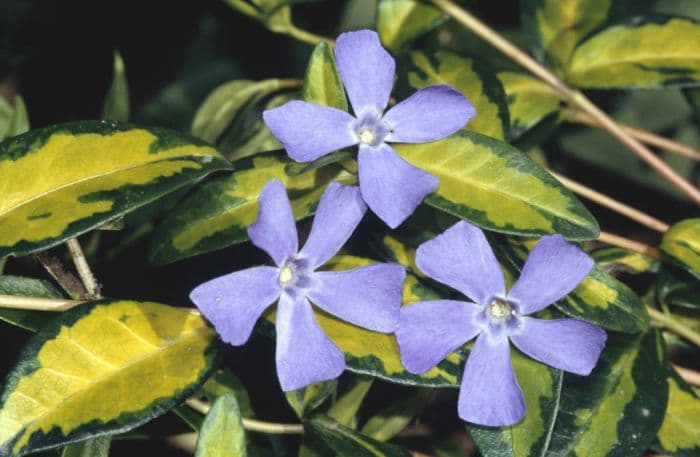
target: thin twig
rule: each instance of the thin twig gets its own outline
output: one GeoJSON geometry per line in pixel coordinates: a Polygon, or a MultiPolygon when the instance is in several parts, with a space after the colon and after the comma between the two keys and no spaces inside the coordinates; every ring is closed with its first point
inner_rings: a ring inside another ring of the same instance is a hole
{"type": "Polygon", "coordinates": [[[647,311],[652,319],[653,323],[670,331],[690,341],[700,347],[700,334],[694,330],[680,322],[674,319],[672,315],[668,315],[652,307],[647,306],[647,311]]]}
{"type": "Polygon", "coordinates": [[[700,372],[693,370],[674,364],[672,366],[683,380],[690,385],[697,387],[700,387],[700,372]]]}
{"type": "Polygon", "coordinates": [[[4,295],[0,295],[0,308],[19,309],[25,310],[48,311],[65,311],[84,303],[85,301],[64,299],[53,299],[33,297],[18,296],[4,295]]]}
{"type": "Polygon", "coordinates": [[[184,433],[167,436],[164,439],[165,443],[170,446],[176,449],[189,454],[194,454],[196,449],[196,445],[198,436],[198,433],[194,432],[187,432],[189,433],[184,433]]]}
{"type": "Polygon", "coordinates": [[[465,26],[499,50],[508,57],[522,66],[555,89],[566,102],[575,106],[593,118],[600,127],[607,131],[656,171],[690,198],[695,204],[700,204],[700,191],[639,141],[632,137],[604,112],[589,100],[583,93],[570,87],[549,70],[503,37],[490,27],[451,1],[447,0],[431,0],[433,4],[465,26]]]}
{"type": "Polygon", "coordinates": [[[663,260],[663,255],[659,249],[648,245],[638,241],[629,239],[616,234],[604,231],[601,231],[599,236],[598,241],[611,245],[619,247],[648,256],[657,260],[663,260]]]}
{"type": "MultiPolygon", "coordinates": [[[[644,130],[628,125],[619,123],[620,127],[629,135],[649,145],[657,147],[668,152],[676,154],[696,161],[700,161],[700,150],[694,148],[648,131],[644,130]]],[[[579,110],[571,108],[564,108],[562,111],[565,119],[570,122],[578,123],[597,127],[595,120],[585,113],[579,110]]]]}
{"type": "Polygon", "coordinates": [[[100,286],[93,274],[77,238],[74,238],[67,241],[67,246],[75,266],[89,297],[88,298],[100,298],[100,286]]]}
{"type": "Polygon", "coordinates": [[[559,174],[549,170],[549,172],[563,184],[574,192],[586,198],[629,218],[653,230],[663,233],[669,228],[669,224],[661,221],[652,216],[616,200],[608,196],[559,174]]]}
{"type": "MultiPolygon", "coordinates": [[[[304,429],[303,424],[275,423],[267,422],[246,418],[242,418],[243,427],[249,431],[271,434],[304,434],[304,429]]],[[[196,411],[206,415],[210,411],[210,406],[208,403],[192,398],[186,400],[185,404],[196,411]]]]}
{"type": "Polygon", "coordinates": [[[37,260],[41,263],[54,280],[60,285],[71,298],[76,299],[86,298],[88,294],[82,282],[74,275],[66,269],[60,259],[46,252],[43,252],[36,255],[37,260]]]}

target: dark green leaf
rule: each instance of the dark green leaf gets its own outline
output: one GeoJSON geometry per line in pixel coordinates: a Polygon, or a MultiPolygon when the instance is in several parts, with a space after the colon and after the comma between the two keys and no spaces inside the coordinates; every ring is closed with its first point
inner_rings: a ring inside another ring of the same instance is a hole
{"type": "Polygon", "coordinates": [[[311,433],[319,438],[340,457],[410,457],[409,453],[399,447],[377,441],[370,438],[325,416],[317,416],[306,423],[306,429],[311,433]]]}
{"type": "Polygon", "coordinates": [[[589,377],[565,374],[559,412],[556,419],[547,456],[610,457],[621,457],[638,456],[651,444],[663,420],[668,398],[668,386],[667,382],[668,364],[666,349],[659,331],[654,330],[644,335],[633,337],[611,334],[597,366],[589,377]]]}
{"type": "MultiPolygon", "coordinates": [[[[37,279],[5,275],[7,276],[0,276],[0,294],[3,295],[36,297],[49,298],[64,298],[60,292],[49,282],[37,279]]],[[[13,325],[32,331],[37,331],[56,315],[50,312],[30,311],[15,309],[0,309],[0,319],[13,325]]]]}
{"type": "Polygon", "coordinates": [[[112,437],[109,435],[93,438],[83,442],[66,446],[62,452],[61,457],[108,457],[112,437]]]}

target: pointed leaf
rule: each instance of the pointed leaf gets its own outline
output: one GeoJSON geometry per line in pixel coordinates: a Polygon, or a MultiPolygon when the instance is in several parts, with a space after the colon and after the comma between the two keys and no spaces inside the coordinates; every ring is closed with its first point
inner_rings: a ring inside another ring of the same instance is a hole
{"type": "Polygon", "coordinates": [[[24,133],[29,130],[29,121],[25,103],[21,96],[17,95],[14,99],[14,106],[10,105],[3,97],[0,97],[0,141],[6,138],[15,136],[24,133]]]}
{"type": "Polygon", "coordinates": [[[610,334],[606,347],[593,373],[587,377],[565,374],[559,412],[556,419],[547,456],[611,457],[615,456],[624,457],[641,455],[654,438],[663,420],[668,398],[668,385],[666,379],[668,371],[667,353],[659,331],[653,330],[649,334],[632,337],[610,334]]]}
{"type": "Polygon", "coordinates": [[[432,393],[431,389],[420,389],[409,397],[400,400],[389,405],[367,420],[360,432],[372,438],[383,442],[391,439],[407,427],[421,411],[427,402],[432,393]]]}
{"type": "Polygon", "coordinates": [[[332,419],[343,425],[352,426],[356,420],[356,415],[371,387],[373,383],[373,379],[360,378],[358,377],[351,380],[349,388],[342,394],[328,410],[327,415],[332,419]]]}
{"type": "Polygon", "coordinates": [[[403,449],[396,446],[380,442],[368,437],[325,416],[318,416],[305,423],[308,431],[319,438],[331,449],[339,456],[368,457],[410,457],[410,453],[403,449]]]}
{"type": "Polygon", "coordinates": [[[186,310],[155,303],[127,301],[101,301],[66,312],[35,335],[20,354],[18,362],[6,379],[0,403],[0,454],[18,456],[101,435],[129,430],[163,413],[197,390],[213,368],[216,333],[200,317],[186,310]]]}
{"type": "Polygon", "coordinates": [[[497,75],[506,93],[511,122],[510,139],[514,140],[520,137],[526,132],[533,129],[539,124],[551,116],[558,117],[560,106],[560,97],[549,85],[533,77],[522,73],[510,72],[502,72],[497,75]]]}
{"type": "Polygon", "coordinates": [[[481,135],[469,132],[460,132],[445,139],[429,143],[412,145],[396,145],[397,152],[410,163],[436,176],[440,181],[438,190],[426,198],[426,203],[445,212],[469,221],[485,229],[506,233],[526,236],[560,233],[570,240],[596,239],[600,230],[595,219],[575,196],[542,168],[518,150],[503,142],[481,135]]]}
{"type": "Polygon", "coordinates": [[[463,130],[476,132],[499,139],[507,138],[510,124],[505,92],[495,73],[483,62],[445,51],[430,53],[415,51],[407,57],[409,62],[399,73],[399,87],[403,87],[404,96],[407,96],[419,89],[436,84],[448,84],[467,97],[476,109],[476,116],[467,123],[463,130]]]}
{"type": "Polygon", "coordinates": [[[284,393],[288,402],[297,415],[300,419],[305,417],[327,400],[329,396],[335,395],[337,388],[337,380],[332,380],[312,384],[304,388],[284,393]]]}
{"type": "Polygon", "coordinates": [[[169,263],[227,247],[248,240],[246,228],[254,222],[258,214],[258,197],[264,186],[272,179],[279,179],[286,187],[291,199],[296,220],[312,215],[327,183],[334,180],[349,184],[355,178],[337,166],[329,166],[293,177],[288,176],[285,172],[286,165],[290,163],[288,159],[270,155],[260,155],[238,162],[236,171],[232,175],[213,180],[201,187],[175,207],[156,230],[149,246],[149,259],[156,264],[169,263]]]}
{"type": "Polygon", "coordinates": [[[663,252],[667,255],[677,264],[695,276],[700,279],[700,218],[695,218],[685,220],[677,223],[667,230],[663,237],[661,248],[663,252]]]}
{"type": "Polygon", "coordinates": [[[112,83],[109,88],[103,105],[102,114],[102,118],[115,121],[124,122],[128,121],[130,117],[130,106],[128,82],[126,78],[124,62],[120,53],[115,50],[114,57],[114,71],[112,83]]]}
{"type": "Polygon", "coordinates": [[[247,457],[245,433],[235,396],[231,394],[226,394],[215,401],[205,419],[198,437],[195,452],[195,457],[247,457]]]}
{"type": "Polygon", "coordinates": [[[226,169],[231,166],[211,147],[180,133],[158,128],[141,128],[113,122],[88,121],[54,126],[32,131],[0,143],[0,181],[2,188],[0,203],[0,258],[11,254],[21,256],[47,249],[104,224],[202,178],[213,171],[226,169]]]}
{"type": "Polygon", "coordinates": [[[324,41],[320,43],[315,47],[308,64],[306,72],[302,94],[305,101],[337,108],[344,111],[348,111],[348,106],[346,97],[341,79],[337,69],[333,52],[328,43],[324,41]]]}
{"type": "Polygon", "coordinates": [[[700,39],[700,24],[690,19],[679,17],[637,17],[625,24],[611,26],[589,38],[576,48],[567,70],[568,81],[577,87],[601,89],[612,88],[646,88],[688,86],[700,84],[700,49],[696,44],[700,39]]]}
{"type": "Polygon", "coordinates": [[[604,23],[607,19],[613,2],[618,0],[521,0],[522,21],[541,58],[546,60],[557,69],[563,69],[568,62],[575,47],[584,37],[604,23]]]}
{"type": "Polygon", "coordinates": [[[211,92],[199,108],[192,122],[191,133],[196,137],[210,143],[215,143],[233,121],[237,114],[241,112],[246,105],[259,102],[263,98],[288,86],[286,81],[275,79],[270,79],[261,81],[234,80],[221,85],[211,92]]]}
{"type": "Polygon", "coordinates": [[[428,4],[415,0],[380,0],[378,4],[376,29],[384,46],[395,54],[408,43],[431,30],[444,21],[445,17],[440,10],[428,4]]]}

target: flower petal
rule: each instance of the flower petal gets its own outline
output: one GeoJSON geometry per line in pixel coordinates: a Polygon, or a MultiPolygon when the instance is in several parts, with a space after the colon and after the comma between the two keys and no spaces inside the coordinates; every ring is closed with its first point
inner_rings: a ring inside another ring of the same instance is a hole
{"type": "Polygon", "coordinates": [[[336,40],[335,53],[337,67],[354,111],[357,116],[366,109],[374,109],[378,113],[382,113],[387,106],[393,84],[395,65],[394,59],[382,46],[376,32],[369,30],[341,33],[336,40]]]}
{"type": "Polygon", "coordinates": [[[362,198],[359,187],[353,186],[346,186],[332,181],[327,187],[320,200],[309,236],[298,257],[305,258],[310,262],[309,268],[314,269],[323,264],[337,253],[352,234],[366,212],[367,207],[362,198]]]}
{"type": "Polygon", "coordinates": [[[570,319],[546,320],[524,317],[522,321],[522,332],[515,335],[511,335],[511,339],[518,349],[533,358],[550,366],[580,375],[588,375],[595,366],[604,347],[607,337],[605,331],[594,325],[580,320],[570,319]]]}
{"type": "Polygon", "coordinates": [[[287,196],[284,185],[276,178],[266,184],[259,197],[259,211],[257,220],[248,228],[247,232],[253,244],[267,253],[280,268],[286,259],[296,255],[298,248],[298,236],[290,202],[287,196]]]}
{"type": "Polygon", "coordinates": [[[345,367],[344,355],[330,340],[323,332],[316,321],[311,305],[303,295],[299,294],[293,297],[284,293],[280,298],[276,316],[276,330],[277,334],[276,353],[276,360],[278,377],[283,391],[289,391],[299,389],[313,383],[336,378],[342,373],[345,367]]]}
{"type": "Polygon", "coordinates": [[[309,162],[336,150],[357,144],[358,140],[357,136],[353,129],[355,119],[348,113],[334,108],[307,102],[294,100],[283,105],[263,112],[263,119],[275,138],[283,144],[289,156],[294,160],[300,162],[309,162]]]}
{"type": "Polygon", "coordinates": [[[459,291],[474,301],[481,304],[486,305],[496,296],[504,296],[505,288],[502,271],[484,234],[480,229],[463,221],[460,221],[435,238],[420,245],[416,254],[416,264],[424,274],[459,291]]]}
{"type": "Polygon", "coordinates": [[[415,303],[401,308],[399,322],[396,332],[397,341],[400,349],[401,359],[404,366],[411,373],[420,374],[427,371],[436,365],[448,355],[462,345],[476,336],[481,330],[472,321],[479,308],[476,304],[461,301],[447,300],[434,300],[415,303]]]}
{"type": "Polygon", "coordinates": [[[257,320],[261,315],[280,295],[281,289],[278,283],[278,268],[262,266],[239,271],[213,279],[198,286],[191,292],[190,298],[201,311],[204,316],[213,324],[223,341],[233,345],[242,345],[247,341],[257,320]]]}
{"type": "Polygon", "coordinates": [[[411,214],[427,195],[435,191],[439,183],[438,179],[432,175],[410,164],[403,159],[389,146],[384,143],[376,147],[360,146],[358,158],[358,167],[362,196],[369,207],[391,228],[396,228],[411,214]]]}
{"type": "Polygon", "coordinates": [[[450,135],[462,128],[476,113],[474,106],[459,92],[447,84],[430,86],[423,88],[390,109],[382,119],[392,132],[385,139],[389,142],[417,143],[434,141],[450,135]]]}
{"type": "Polygon", "coordinates": [[[531,251],[518,280],[508,294],[508,298],[518,303],[523,314],[528,314],[541,310],[570,293],[588,275],[595,262],[583,251],[575,245],[566,241],[562,235],[543,236],[531,251]]]}
{"type": "Polygon", "coordinates": [[[525,416],[526,408],[523,393],[519,386],[511,365],[509,344],[507,339],[491,340],[487,335],[482,333],[477,339],[467,361],[461,385],[458,403],[458,409],[459,417],[466,421],[476,424],[488,426],[509,426],[519,421],[525,416]]]}
{"type": "Polygon", "coordinates": [[[376,264],[345,271],[326,271],[314,273],[315,285],[307,291],[307,295],[312,302],[325,311],[345,321],[363,328],[378,332],[389,333],[395,331],[399,316],[399,310],[402,300],[402,287],[405,276],[405,268],[398,264],[376,264]]]}

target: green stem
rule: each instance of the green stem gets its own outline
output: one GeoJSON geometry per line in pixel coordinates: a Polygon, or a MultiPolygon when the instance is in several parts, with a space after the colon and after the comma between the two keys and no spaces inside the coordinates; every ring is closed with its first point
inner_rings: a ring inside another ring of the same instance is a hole
{"type": "MultiPolygon", "coordinates": [[[[303,424],[273,423],[246,418],[242,418],[243,427],[249,431],[271,434],[304,434],[304,429],[303,424]]],[[[195,399],[191,398],[186,400],[185,404],[199,413],[206,415],[210,411],[210,406],[208,403],[195,399]]]]}
{"type": "Polygon", "coordinates": [[[8,257],[3,257],[5,258],[0,258],[0,274],[1,276],[4,272],[4,270],[8,257]]]}
{"type": "Polygon", "coordinates": [[[314,46],[318,44],[322,41],[326,41],[333,44],[333,40],[313,33],[297,27],[293,24],[290,23],[288,28],[286,29],[285,33],[294,38],[300,41],[314,46]]]}
{"type": "Polygon", "coordinates": [[[653,323],[660,327],[664,328],[694,343],[695,345],[700,346],[700,333],[697,332],[674,319],[673,316],[661,312],[652,307],[647,306],[647,310],[651,318],[653,323]]]}

